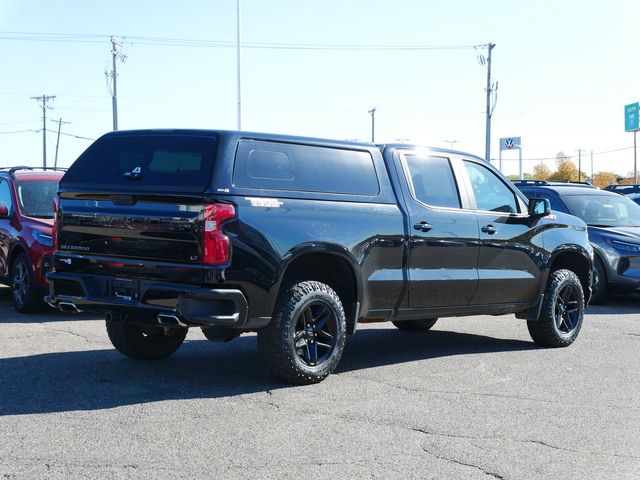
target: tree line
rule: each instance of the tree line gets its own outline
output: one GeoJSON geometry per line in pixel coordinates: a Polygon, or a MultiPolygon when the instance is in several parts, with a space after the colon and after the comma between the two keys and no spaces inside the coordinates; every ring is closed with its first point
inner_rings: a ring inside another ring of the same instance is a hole
{"type": "MultiPolygon", "coordinates": [[[[594,173],[592,178],[585,172],[581,171],[578,176],[578,169],[574,162],[563,152],[559,152],[556,157],[556,170],[552,171],[548,166],[542,163],[535,165],[533,169],[533,173],[523,173],[523,179],[536,179],[563,182],[568,182],[587,181],[595,186],[602,188],[612,184],[633,184],[633,175],[625,177],[609,171],[601,171],[594,173]]],[[[509,179],[517,179],[517,176],[510,176],[509,179]]]]}

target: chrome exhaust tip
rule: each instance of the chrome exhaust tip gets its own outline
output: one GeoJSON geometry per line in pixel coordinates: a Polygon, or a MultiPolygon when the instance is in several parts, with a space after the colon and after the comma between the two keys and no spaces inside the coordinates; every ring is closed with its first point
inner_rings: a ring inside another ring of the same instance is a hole
{"type": "Polygon", "coordinates": [[[186,323],[182,321],[174,314],[166,314],[162,313],[157,315],[157,320],[160,325],[170,327],[187,327],[186,323]]]}
{"type": "Polygon", "coordinates": [[[64,312],[67,312],[78,313],[82,312],[74,303],[68,302],[59,302],[58,305],[58,309],[64,312]]]}

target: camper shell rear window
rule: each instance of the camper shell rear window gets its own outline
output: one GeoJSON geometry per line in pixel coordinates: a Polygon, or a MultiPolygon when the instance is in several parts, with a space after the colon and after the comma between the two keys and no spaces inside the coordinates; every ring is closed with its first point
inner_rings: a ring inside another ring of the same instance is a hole
{"type": "Polygon", "coordinates": [[[290,191],[367,196],[374,196],[381,192],[372,156],[369,151],[255,140],[239,140],[234,171],[234,186],[251,189],[265,189],[277,191],[290,191]]]}
{"type": "Polygon", "coordinates": [[[138,136],[115,136],[103,138],[97,141],[82,154],[69,169],[61,181],[62,188],[74,185],[88,188],[113,190],[120,191],[124,190],[172,192],[181,193],[202,192],[210,185],[212,170],[215,159],[218,141],[216,137],[165,135],[142,135],[138,136]]]}

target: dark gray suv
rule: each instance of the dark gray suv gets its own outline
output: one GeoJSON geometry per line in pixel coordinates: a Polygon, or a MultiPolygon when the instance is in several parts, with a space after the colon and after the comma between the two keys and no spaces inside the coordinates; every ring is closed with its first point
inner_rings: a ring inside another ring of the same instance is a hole
{"type": "Polygon", "coordinates": [[[640,289],[640,206],[625,196],[613,192],[579,184],[549,182],[537,180],[513,182],[529,198],[548,198],[552,210],[571,214],[583,219],[588,226],[589,239],[595,250],[593,293],[591,302],[595,304],[606,302],[611,292],[620,293],[629,293],[640,289]]]}

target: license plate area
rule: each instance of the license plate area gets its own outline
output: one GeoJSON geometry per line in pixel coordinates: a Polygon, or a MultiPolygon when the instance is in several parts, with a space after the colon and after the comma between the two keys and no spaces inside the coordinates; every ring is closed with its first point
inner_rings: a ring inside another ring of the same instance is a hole
{"type": "Polygon", "coordinates": [[[132,302],[137,302],[139,299],[139,282],[135,280],[123,279],[112,279],[110,287],[110,291],[111,295],[121,300],[132,302]]]}

